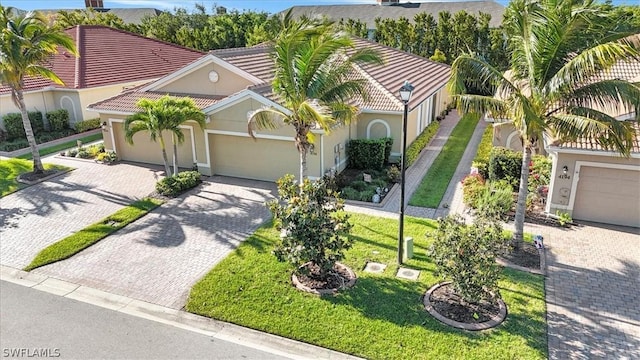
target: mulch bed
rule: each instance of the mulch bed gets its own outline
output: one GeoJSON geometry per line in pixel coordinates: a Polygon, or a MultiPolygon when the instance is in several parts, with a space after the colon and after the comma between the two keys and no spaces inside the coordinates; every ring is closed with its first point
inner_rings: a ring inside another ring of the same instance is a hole
{"type": "Polygon", "coordinates": [[[483,323],[500,314],[500,308],[497,301],[493,303],[485,301],[475,304],[467,303],[463,303],[462,299],[454,292],[452,284],[447,284],[438,288],[432,292],[429,299],[433,307],[438,313],[447,318],[458,322],[470,324],[483,323]]]}
{"type": "Polygon", "coordinates": [[[319,266],[311,264],[307,264],[304,268],[308,270],[308,274],[303,273],[301,272],[296,275],[299,282],[308,287],[316,290],[333,289],[337,289],[342,287],[349,282],[352,278],[349,272],[344,268],[336,266],[330,272],[327,278],[322,278],[320,275],[319,266]]]}
{"type": "Polygon", "coordinates": [[[500,257],[509,262],[516,265],[532,269],[540,269],[540,254],[537,248],[532,244],[525,242],[521,244],[520,249],[516,250],[510,246],[509,250],[501,254],[500,253],[500,257]]]}

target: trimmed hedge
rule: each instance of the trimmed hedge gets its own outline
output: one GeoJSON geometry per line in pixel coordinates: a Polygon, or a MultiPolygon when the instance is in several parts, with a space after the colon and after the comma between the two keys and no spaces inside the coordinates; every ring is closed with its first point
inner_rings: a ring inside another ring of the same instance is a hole
{"type": "Polygon", "coordinates": [[[63,109],[60,109],[52,111],[46,113],[47,118],[49,122],[51,131],[58,131],[69,128],[69,115],[67,110],[63,109]]]}
{"type": "Polygon", "coordinates": [[[101,124],[100,118],[93,118],[95,119],[91,119],[83,121],[77,122],[75,125],[75,130],[78,134],[79,133],[95,129],[100,128],[101,124]]]}
{"type": "Polygon", "coordinates": [[[181,193],[198,185],[201,181],[200,177],[200,173],[196,171],[185,171],[179,173],[175,176],[167,177],[162,179],[156,183],[156,189],[159,194],[166,196],[175,196],[181,193]]]}
{"type": "Polygon", "coordinates": [[[354,139],[349,141],[347,149],[347,154],[350,168],[361,169],[370,169],[381,170],[384,166],[386,149],[388,141],[386,137],[382,139],[354,139]]]}
{"type": "Polygon", "coordinates": [[[493,145],[493,126],[488,125],[484,132],[475,157],[472,163],[472,166],[477,168],[480,175],[485,179],[487,179],[489,175],[488,168],[491,152],[493,145]]]}
{"type": "Polygon", "coordinates": [[[437,132],[440,126],[440,122],[433,122],[427,126],[423,132],[412,142],[406,150],[405,157],[406,155],[406,166],[408,167],[412,165],[417,159],[422,151],[428,144],[437,132]]]}
{"type": "Polygon", "coordinates": [[[490,181],[506,180],[514,189],[514,190],[518,188],[520,178],[522,163],[522,153],[518,152],[502,147],[496,147],[491,150],[488,171],[490,181]]]}
{"type": "MultiPolygon", "coordinates": [[[[25,138],[26,136],[23,124],[22,119],[21,113],[9,113],[3,116],[4,125],[7,132],[7,140],[20,139],[25,138]]],[[[35,135],[42,133],[44,130],[44,126],[42,113],[38,111],[28,112],[28,116],[31,123],[32,129],[35,135]]]]}

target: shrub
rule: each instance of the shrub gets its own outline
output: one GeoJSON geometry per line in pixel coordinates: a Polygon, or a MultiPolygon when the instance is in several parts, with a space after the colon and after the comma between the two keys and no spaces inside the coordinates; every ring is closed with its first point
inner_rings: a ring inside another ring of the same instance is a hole
{"type": "Polygon", "coordinates": [[[349,215],[342,211],[344,207],[344,203],[337,193],[329,189],[323,181],[312,182],[306,178],[300,187],[292,175],[287,175],[277,181],[279,196],[279,200],[274,200],[267,203],[273,216],[276,229],[282,232],[281,239],[274,250],[274,254],[279,261],[288,261],[297,271],[309,274],[306,267],[300,268],[304,264],[308,262],[319,267],[319,278],[324,279],[328,277],[336,262],[344,258],[344,252],[352,246],[353,240],[347,236],[353,226],[348,222],[349,215]]]}
{"type": "Polygon", "coordinates": [[[406,150],[405,154],[406,158],[406,163],[405,163],[407,167],[411,166],[417,159],[422,151],[428,144],[438,131],[440,125],[439,122],[433,122],[427,126],[423,132],[410,144],[406,150]]]}
{"type": "Polygon", "coordinates": [[[550,158],[540,155],[534,155],[529,165],[529,177],[528,186],[529,192],[536,192],[538,188],[542,186],[549,185],[552,164],[550,158]]]}
{"type": "Polygon", "coordinates": [[[483,192],[485,187],[485,183],[482,177],[479,174],[467,175],[462,181],[463,191],[463,202],[469,207],[474,209],[477,208],[478,199],[479,199],[483,192]]]}
{"type": "Polygon", "coordinates": [[[86,150],[90,156],[91,157],[97,157],[100,153],[104,152],[104,145],[102,144],[98,145],[93,145],[89,146],[86,150]]]}
{"type": "Polygon", "coordinates": [[[341,197],[345,199],[354,200],[359,200],[360,196],[360,192],[357,190],[351,187],[344,187],[340,192],[341,197]]]}
{"type": "Polygon", "coordinates": [[[77,158],[88,159],[94,157],[92,156],[91,156],[89,152],[85,149],[80,149],[76,155],[77,158]]]}
{"type": "Polygon", "coordinates": [[[362,191],[361,190],[359,194],[357,200],[365,202],[372,202],[372,197],[373,199],[374,194],[376,194],[375,190],[370,188],[362,191]]]}
{"type": "Polygon", "coordinates": [[[95,119],[91,119],[83,121],[77,122],[74,126],[77,133],[85,132],[86,131],[96,129],[101,127],[101,123],[100,118],[93,118],[95,119]]]}
{"type": "Polygon", "coordinates": [[[67,109],[60,109],[54,110],[46,113],[46,115],[49,122],[51,131],[58,131],[69,128],[69,115],[67,109]]]}
{"type": "Polygon", "coordinates": [[[450,215],[443,219],[438,219],[438,228],[435,233],[435,238],[430,251],[436,265],[436,274],[447,280],[451,280],[455,292],[466,302],[473,303],[493,298],[491,294],[499,297],[498,279],[502,268],[496,262],[496,255],[506,247],[506,241],[502,235],[502,229],[498,222],[481,217],[477,217],[472,225],[466,226],[463,218],[458,215],[450,215]]]}
{"type": "Polygon", "coordinates": [[[509,149],[501,147],[496,147],[491,150],[489,165],[489,180],[492,181],[505,180],[512,186],[515,191],[518,188],[520,177],[522,162],[522,153],[513,151],[509,149]]]}
{"type": "MultiPolygon", "coordinates": [[[[9,113],[3,116],[4,125],[7,132],[7,138],[8,140],[25,138],[26,136],[24,129],[24,126],[22,121],[22,117],[20,113],[9,113]]],[[[28,112],[28,116],[31,124],[34,135],[41,134],[44,130],[44,125],[43,120],[42,113],[38,111],[28,112]]]]}
{"type": "Polygon", "coordinates": [[[74,149],[70,149],[66,152],[66,156],[69,157],[74,157],[78,154],[78,150],[74,149]]]}
{"type": "Polygon", "coordinates": [[[492,143],[493,139],[493,126],[488,126],[484,132],[475,157],[473,160],[472,166],[477,168],[481,176],[485,179],[489,178],[488,168],[491,152],[493,145],[492,143]]]}
{"type": "Polygon", "coordinates": [[[390,182],[397,183],[401,180],[401,172],[398,166],[392,165],[387,170],[387,178],[388,178],[390,182]]]}
{"type": "Polygon", "coordinates": [[[175,176],[167,177],[162,179],[156,183],[156,191],[160,194],[166,196],[174,196],[179,194],[198,185],[201,181],[200,177],[200,173],[196,171],[185,171],[179,173],[175,176]]]}
{"type": "Polygon", "coordinates": [[[488,184],[490,186],[485,186],[476,203],[476,212],[482,216],[499,219],[506,215],[511,208],[514,202],[511,185],[505,181],[499,181],[488,184]]]}
{"type": "Polygon", "coordinates": [[[362,191],[366,189],[369,186],[365,181],[361,180],[355,180],[357,181],[353,181],[349,186],[358,191],[362,191]]]}
{"type": "Polygon", "coordinates": [[[25,139],[16,139],[14,140],[1,143],[0,144],[0,151],[4,151],[9,152],[29,147],[28,141],[25,139]]]}
{"type": "Polygon", "coordinates": [[[385,147],[384,160],[387,164],[389,161],[392,149],[393,141],[394,141],[393,138],[389,137],[383,139],[385,147]]]}
{"type": "Polygon", "coordinates": [[[108,164],[115,162],[117,159],[117,155],[114,151],[111,151],[107,152],[102,152],[98,153],[96,157],[96,161],[108,164]]]}
{"type": "Polygon", "coordinates": [[[387,141],[384,139],[354,139],[349,141],[347,149],[347,154],[349,163],[349,167],[357,169],[381,169],[384,167],[386,146],[387,141]]]}

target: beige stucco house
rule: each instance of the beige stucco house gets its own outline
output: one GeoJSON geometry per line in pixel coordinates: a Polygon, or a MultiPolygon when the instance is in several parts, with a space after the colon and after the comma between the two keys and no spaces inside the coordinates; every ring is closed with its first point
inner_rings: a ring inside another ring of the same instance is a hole
{"type": "MultiPolygon", "coordinates": [[[[128,32],[98,25],[79,25],[64,31],[74,40],[79,58],[62,50],[50,58],[47,66],[63,80],[64,86],[39,77],[25,77],[24,93],[25,103],[29,111],[40,111],[44,114],[49,111],[65,108],[69,113],[71,123],[97,117],[95,113],[89,112],[86,108],[89,104],[120,93],[124,90],[145,84],[179,68],[201,57],[204,53],[176,45],[148,38],[128,32]]],[[[7,86],[0,85],[0,127],[4,128],[1,118],[5,113],[20,112],[11,99],[10,90],[7,86]]]]}
{"type": "MultiPolygon", "coordinates": [[[[640,128],[637,115],[633,110],[614,106],[606,106],[602,105],[597,108],[621,121],[632,121],[636,132],[635,142],[629,158],[625,158],[616,153],[605,151],[597,144],[582,140],[556,145],[545,144],[544,151],[551,157],[553,165],[545,212],[556,215],[556,212],[568,213],[573,219],[634,227],[640,227],[640,128]]],[[[493,145],[507,147],[517,151],[522,151],[522,144],[518,134],[511,123],[495,123],[494,128],[493,145]]],[[[621,79],[640,84],[640,61],[619,62],[608,73],[600,75],[604,78],[621,79]]]]}
{"type": "MultiPolygon", "coordinates": [[[[147,133],[141,132],[134,136],[134,146],[124,140],[123,124],[126,117],[140,110],[135,104],[139,98],[156,99],[167,94],[178,97],[190,96],[206,115],[206,128],[200,130],[195,123],[188,122],[183,128],[186,140],[178,149],[179,166],[189,168],[196,164],[200,172],[206,175],[215,174],[270,181],[277,179],[287,173],[298,174],[299,158],[294,143],[293,127],[283,126],[275,130],[258,131],[252,140],[247,131],[248,114],[267,105],[284,110],[270,90],[274,67],[269,47],[264,45],[246,48],[215,50],[182,68],[142,87],[90,105],[87,110],[96,112],[108,125],[104,130],[105,148],[116,151],[120,159],[155,164],[162,164],[159,145],[150,141],[147,133]]],[[[402,126],[403,105],[398,96],[398,90],[406,79],[416,86],[409,105],[407,140],[412,141],[430,124],[446,105],[448,96],[444,87],[450,75],[449,66],[360,39],[355,39],[356,47],[373,47],[380,51],[386,62],[384,66],[355,67],[354,71],[367,81],[370,97],[368,103],[358,104],[361,110],[358,120],[349,126],[338,127],[327,133],[319,129],[313,130],[315,142],[307,163],[309,177],[318,178],[330,170],[341,171],[347,164],[345,147],[350,139],[392,137],[397,140],[393,143],[392,156],[400,156],[400,137],[402,126]]]]}

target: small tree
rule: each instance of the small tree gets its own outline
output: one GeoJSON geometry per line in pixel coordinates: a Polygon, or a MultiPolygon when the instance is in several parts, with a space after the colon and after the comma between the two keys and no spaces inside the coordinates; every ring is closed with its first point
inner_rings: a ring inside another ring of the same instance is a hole
{"type": "Polygon", "coordinates": [[[463,218],[458,215],[451,215],[444,218],[438,219],[438,228],[435,235],[435,240],[431,249],[431,253],[437,266],[436,273],[444,279],[450,279],[455,292],[467,303],[476,303],[482,300],[491,299],[493,295],[500,297],[497,284],[501,268],[496,262],[496,257],[500,250],[504,248],[507,242],[502,235],[502,229],[498,221],[485,216],[478,216],[472,225],[467,226],[463,218]]]}
{"type": "Polygon", "coordinates": [[[273,215],[276,227],[282,234],[280,243],[276,246],[274,253],[279,261],[288,261],[300,271],[320,279],[326,279],[332,270],[336,261],[343,259],[345,250],[349,249],[352,245],[352,240],[347,236],[353,226],[348,222],[349,216],[343,212],[344,203],[337,193],[327,187],[323,179],[315,182],[305,179],[300,186],[296,182],[294,176],[289,174],[283,177],[277,181],[280,201],[275,200],[268,203],[269,208],[273,215]],[[309,268],[300,266],[308,262],[319,267],[319,273],[315,274],[309,273],[309,268]]]}

